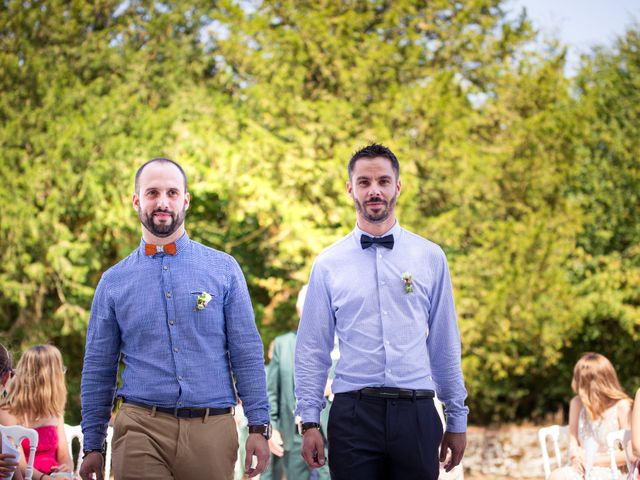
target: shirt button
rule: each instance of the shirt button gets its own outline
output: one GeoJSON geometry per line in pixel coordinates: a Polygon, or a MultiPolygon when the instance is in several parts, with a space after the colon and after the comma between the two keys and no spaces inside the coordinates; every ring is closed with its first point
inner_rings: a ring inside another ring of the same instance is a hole
{"type": "Polygon", "coordinates": [[[178,376],[177,379],[181,381],[183,378],[182,376],[178,376]]]}
{"type": "Polygon", "coordinates": [[[387,311],[383,311],[383,314],[386,315],[389,313],[387,311]]]}
{"type": "Polygon", "coordinates": [[[391,369],[387,369],[387,373],[391,373],[391,369]]]}
{"type": "Polygon", "coordinates": [[[382,258],[382,254],[380,254],[379,253],[378,258],[382,258]]]}
{"type": "Polygon", "coordinates": [[[173,321],[175,320],[171,320],[170,319],[169,324],[173,326],[175,322],[173,321]]]}
{"type": "Polygon", "coordinates": [[[178,405],[182,406],[184,404],[182,403],[184,402],[180,401],[179,400],[178,405]]]}
{"type": "Polygon", "coordinates": [[[166,293],[166,298],[171,298],[171,293],[169,292],[166,293]]]}
{"type": "Polygon", "coordinates": [[[163,268],[164,271],[168,270],[169,267],[166,265],[164,265],[163,268]]]}
{"type": "Polygon", "coordinates": [[[177,353],[179,352],[179,349],[176,347],[174,347],[173,350],[176,354],[177,353]]]}
{"type": "Polygon", "coordinates": [[[385,285],[386,284],[385,281],[381,281],[380,283],[381,285],[385,285]]]}
{"type": "Polygon", "coordinates": [[[387,340],[386,342],[385,340],[385,344],[388,345],[391,343],[387,340]]]}

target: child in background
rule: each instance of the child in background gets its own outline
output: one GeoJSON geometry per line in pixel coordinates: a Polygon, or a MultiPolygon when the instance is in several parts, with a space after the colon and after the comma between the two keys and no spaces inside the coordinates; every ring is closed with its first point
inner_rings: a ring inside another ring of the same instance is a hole
{"type": "MultiPolygon", "coordinates": [[[[35,456],[33,480],[51,480],[50,474],[57,472],[71,472],[73,463],[68,452],[67,440],[64,431],[64,410],[67,394],[64,376],[64,368],[60,351],[55,347],[48,345],[38,345],[28,349],[17,364],[15,377],[11,383],[0,410],[0,424],[7,425],[16,424],[35,429],[40,436],[35,456]]],[[[26,439],[22,444],[23,453],[29,451],[29,443],[26,439]]],[[[23,454],[20,460],[21,470],[26,466],[23,454]]]]}
{"type": "MultiPolygon", "coordinates": [[[[629,428],[632,401],[621,387],[614,368],[608,358],[596,353],[587,353],[580,358],[575,367],[571,387],[577,395],[571,400],[569,415],[570,444],[569,451],[571,465],[557,469],[550,475],[550,480],[583,480],[587,473],[590,480],[611,480],[610,459],[607,448],[606,437],[608,433],[625,428],[629,428]]],[[[624,452],[619,451],[617,455],[618,466],[626,464],[624,452]]],[[[619,478],[623,478],[620,471],[619,478]]]]}

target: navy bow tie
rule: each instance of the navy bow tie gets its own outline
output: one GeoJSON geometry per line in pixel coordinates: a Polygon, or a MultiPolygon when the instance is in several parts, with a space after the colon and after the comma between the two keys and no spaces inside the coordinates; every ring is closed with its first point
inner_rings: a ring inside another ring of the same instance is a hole
{"type": "Polygon", "coordinates": [[[392,249],[394,245],[394,239],[393,235],[388,235],[384,237],[372,237],[362,234],[360,241],[362,249],[368,248],[374,244],[378,244],[389,249],[392,249]]]}

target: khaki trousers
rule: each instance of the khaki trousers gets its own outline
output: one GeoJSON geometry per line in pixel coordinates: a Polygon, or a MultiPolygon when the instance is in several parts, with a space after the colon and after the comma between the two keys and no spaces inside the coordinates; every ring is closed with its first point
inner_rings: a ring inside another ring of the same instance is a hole
{"type": "Polygon", "coordinates": [[[154,414],[145,408],[124,403],[114,422],[113,453],[113,471],[116,480],[164,480],[168,479],[185,480],[201,479],[222,480],[233,480],[235,463],[238,449],[238,440],[235,422],[231,414],[212,416],[205,418],[177,418],[169,414],[158,412],[154,414]]]}

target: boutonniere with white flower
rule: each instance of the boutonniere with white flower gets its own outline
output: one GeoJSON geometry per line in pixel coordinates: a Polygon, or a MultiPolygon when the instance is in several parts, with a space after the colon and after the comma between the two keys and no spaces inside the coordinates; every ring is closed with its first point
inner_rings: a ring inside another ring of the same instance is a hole
{"type": "Polygon", "coordinates": [[[404,283],[404,288],[406,293],[409,294],[413,293],[413,283],[412,274],[408,272],[404,272],[402,275],[402,279],[404,283]]]}
{"type": "Polygon", "coordinates": [[[211,300],[212,299],[212,295],[208,293],[203,291],[197,298],[196,304],[196,308],[197,310],[201,310],[205,309],[208,304],[211,300]]]}

